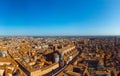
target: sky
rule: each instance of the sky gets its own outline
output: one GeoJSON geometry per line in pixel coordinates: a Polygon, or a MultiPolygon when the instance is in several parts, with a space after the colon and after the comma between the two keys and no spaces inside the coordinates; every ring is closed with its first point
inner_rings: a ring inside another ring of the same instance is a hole
{"type": "Polygon", "coordinates": [[[79,35],[120,35],[120,0],[0,0],[0,35],[6,35],[15,36],[19,35],[32,36],[53,36],[72,35],[74,36],[79,35]]]}

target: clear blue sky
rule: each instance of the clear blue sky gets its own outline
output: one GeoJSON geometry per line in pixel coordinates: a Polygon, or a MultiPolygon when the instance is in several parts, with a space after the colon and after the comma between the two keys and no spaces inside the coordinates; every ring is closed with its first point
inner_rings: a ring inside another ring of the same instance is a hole
{"type": "Polygon", "coordinates": [[[120,35],[120,0],[0,0],[0,35],[44,35],[88,35],[120,35]]]}

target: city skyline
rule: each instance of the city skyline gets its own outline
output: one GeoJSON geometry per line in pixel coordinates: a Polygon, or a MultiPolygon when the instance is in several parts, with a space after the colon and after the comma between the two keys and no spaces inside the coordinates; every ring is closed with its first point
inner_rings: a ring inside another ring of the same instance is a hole
{"type": "Polygon", "coordinates": [[[1,0],[0,3],[0,35],[6,35],[15,36],[19,35],[36,36],[55,36],[74,35],[72,36],[81,35],[106,35],[120,35],[120,29],[119,31],[120,25],[120,1],[118,0],[74,0],[75,1],[69,0],[47,0],[43,1],[39,0],[1,0]]]}

